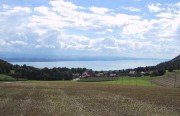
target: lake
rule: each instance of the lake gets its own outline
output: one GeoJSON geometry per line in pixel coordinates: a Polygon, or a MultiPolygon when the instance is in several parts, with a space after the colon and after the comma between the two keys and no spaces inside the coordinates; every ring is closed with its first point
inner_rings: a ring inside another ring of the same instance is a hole
{"type": "Polygon", "coordinates": [[[16,64],[21,65],[25,64],[29,66],[33,66],[38,68],[42,68],[46,67],[51,68],[56,67],[60,67],[75,68],[79,68],[77,67],[91,69],[99,71],[102,70],[117,70],[122,69],[135,68],[140,66],[142,67],[149,66],[153,66],[165,61],[166,60],[119,60],[117,61],[65,61],[49,62],[11,62],[12,64],[16,64]]]}

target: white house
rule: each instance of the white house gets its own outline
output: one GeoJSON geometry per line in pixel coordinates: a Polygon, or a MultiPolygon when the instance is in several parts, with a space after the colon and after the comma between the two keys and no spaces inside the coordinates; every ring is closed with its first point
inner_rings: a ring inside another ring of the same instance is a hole
{"type": "Polygon", "coordinates": [[[100,77],[104,76],[104,73],[98,73],[97,72],[96,77],[100,77]]]}
{"type": "Polygon", "coordinates": [[[131,71],[130,70],[129,75],[135,75],[136,73],[136,71],[131,71]]]}
{"type": "Polygon", "coordinates": [[[85,71],[85,73],[84,71],[80,77],[82,78],[86,78],[92,76],[87,72],[89,71],[85,71]]]}
{"type": "Polygon", "coordinates": [[[110,77],[117,77],[117,75],[113,73],[112,74],[111,72],[110,77]]]}

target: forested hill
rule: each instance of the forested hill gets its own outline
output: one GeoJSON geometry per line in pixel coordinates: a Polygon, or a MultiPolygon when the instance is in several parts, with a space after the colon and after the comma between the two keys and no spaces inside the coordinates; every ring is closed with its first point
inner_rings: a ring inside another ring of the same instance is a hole
{"type": "Polygon", "coordinates": [[[13,66],[13,65],[5,61],[0,59],[0,74],[3,73],[9,73],[13,66]]]}
{"type": "Polygon", "coordinates": [[[157,69],[163,69],[167,70],[171,68],[174,69],[180,69],[180,55],[178,55],[178,56],[171,60],[166,62],[161,63],[157,65],[156,64],[157,69]]]}

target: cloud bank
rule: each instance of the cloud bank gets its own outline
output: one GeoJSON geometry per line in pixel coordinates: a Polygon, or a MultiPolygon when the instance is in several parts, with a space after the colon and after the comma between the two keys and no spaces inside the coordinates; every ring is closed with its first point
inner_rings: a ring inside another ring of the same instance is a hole
{"type": "Polygon", "coordinates": [[[51,0],[46,4],[30,6],[18,4],[19,5],[3,4],[0,5],[0,52],[13,52],[39,54],[50,54],[60,56],[63,54],[90,55],[98,55],[96,54],[105,55],[121,56],[142,57],[154,57],[161,58],[168,57],[173,57],[179,53],[180,35],[180,2],[173,4],[167,4],[155,3],[147,4],[141,9],[130,6],[126,7],[122,6],[120,10],[115,8],[114,9],[105,7],[91,6],[87,7],[78,5],[69,1],[59,0],[51,0]]]}

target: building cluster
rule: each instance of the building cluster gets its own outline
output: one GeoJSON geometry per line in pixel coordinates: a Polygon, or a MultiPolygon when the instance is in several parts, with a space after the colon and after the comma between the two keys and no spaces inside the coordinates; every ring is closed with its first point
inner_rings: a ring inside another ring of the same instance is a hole
{"type": "Polygon", "coordinates": [[[75,79],[78,78],[82,78],[97,77],[117,77],[123,75],[123,74],[129,76],[142,76],[149,75],[149,72],[142,72],[144,71],[138,72],[134,70],[130,70],[129,72],[125,73],[121,73],[117,70],[118,71],[97,71],[87,70],[82,73],[83,74],[77,73],[73,74],[73,78],[75,79]]]}
{"type": "Polygon", "coordinates": [[[90,70],[87,70],[85,71],[81,74],[77,73],[73,74],[73,78],[82,78],[95,77],[118,77],[118,74],[114,72],[108,71],[104,71],[98,72],[90,70]]]}

